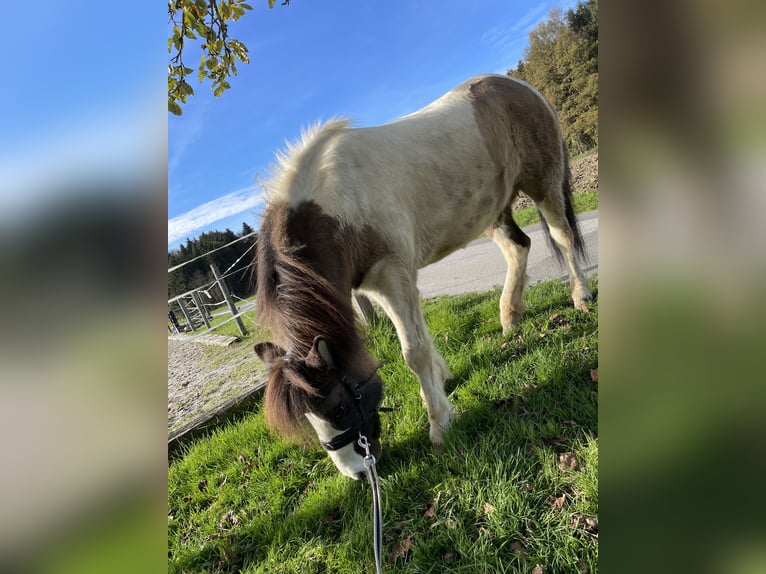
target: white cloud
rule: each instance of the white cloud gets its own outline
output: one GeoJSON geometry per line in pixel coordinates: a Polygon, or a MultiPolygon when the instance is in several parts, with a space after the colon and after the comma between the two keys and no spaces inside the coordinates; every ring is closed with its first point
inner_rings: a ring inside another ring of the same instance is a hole
{"type": "Polygon", "coordinates": [[[529,31],[529,25],[531,24],[533,28],[539,21],[546,11],[547,4],[546,2],[542,2],[527,12],[511,29],[512,33],[520,30],[529,31]]]}
{"type": "Polygon", "coordinates": [[[199,206],[185,213],[172,218],[168,220],[168,244],[191,235],[196,231],[201,229],[210,224],[260,206],[265,205],[265,191],[259,186],[255,185],[238,190],[199,206]]]}
{"type": "Polygon", "coordinates": [[[529,10],[514,24],[502,25],[498,25],[491,28],[484,33],[481,38],[483,42],[487,43],[505,55],[511,52],[517,51],[527,43],[527,33],[542,20],[547,15],[547,10],[548,2],[541,2],[529,10]]]}

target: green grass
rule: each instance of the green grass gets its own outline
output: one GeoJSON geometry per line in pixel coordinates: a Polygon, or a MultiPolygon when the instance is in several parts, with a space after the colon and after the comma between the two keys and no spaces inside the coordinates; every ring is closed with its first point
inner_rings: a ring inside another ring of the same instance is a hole
{"type": "MultiPolygon", "coordinates": [[[[385,572],[482,573],[529,572],[539,563],[547,574],[597,570],[597,535],[584,529],[577,517],[598,515],[597,387],[589,373],[598,366],[598,304],[593,302],[587,315],[570,307],[568,288],[558,281],[531,287],[526,298],[528,313],[516,332],[506,337],[501,334],[497,308],[500,291],[434,299],[423,304],[435,342],[456,377],[447,386],[456,416],[441,456],[434,453],[429,443],[427,417],[419,399],[416,379],[403,362],[395,333],[388,319],[380,318],[369,328],[368,347],[376,358],[388,361],[380,370],[386,384],[384,405],[396,407],[394,413],[383,413],[383,453],[379,466],[383,503],[385,572]],[[558,454],[573,452],[581,465],[578,471],[558,468],[558,454]],[[410,538],[411,546],[406,555],[390,562],[390,554],[399,541],[410,538]]],[[[371,497],[367,484],[342,477],[320,448],[287,445],[266,431],[262,413],[257,411],[197,442],[169,470],[169,572],[215,572],[345,574],[373,571],[371,497]]],[[[597,293],[597,278],[590,285],[597,293]]]]}
{"type": "MultiPolygon", "coordinates": [[[[572,198],[574,213],[582,213],[598,209],[599,199],[599,194],[597,189],[590,189],[579,193],[573,194],[572,198]]],[[[536,207],[533,206],[514,212],[513,217],[517,224],[522,228],[540,222],[540,218],[536,207]]]]}

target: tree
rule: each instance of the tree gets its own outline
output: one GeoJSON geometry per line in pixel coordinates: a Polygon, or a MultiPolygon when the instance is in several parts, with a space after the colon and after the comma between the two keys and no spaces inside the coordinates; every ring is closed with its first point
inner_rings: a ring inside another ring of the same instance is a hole
{"type": "Polygon", "coordinates": [[[598,28],[596,0],[589,0],[577,4],[576,10],[569,10],[564,17],[559,9],[551,10],[548,19],[537,26],[529,33],[529,43],[525,51],[524,58],[515,69],[509,70],[508,74],[524,80],[536,87],[557,109],[565,142],[571,153],[579,153],[598,145],[598,28]]]}
{"type": "Polygon", "coordinates": [[[168,274],[168,299],[193,289],[212,283],[214,279],[209,266],[214,262],[223,273],[228,271],[226,281],[232,293],[243,298],[249,296],[254,290],[252,267],[255,255],[254,244],[257,240],[257,236],[250,236],[229,246],[234,240],[250,235],[254,230],[249,224],[243,223],[242,232],[236,235],[232,230],[204,232],[196,239],[187,239],[186,243],[168,252],[168,269],[181,264],[184,265],[168,274]]]}
{"type": "MultiPolygon", "coordinates": [[[[180,116],[182,112],[181,104],[186,102],[188,97],[193,95],[194,91],[186,77],[195,71],[185,64],[183,58],[188,40],[202,40],[202,53],[198,69],[198,77],[201,84],[206,77],[212,84],[211,88],[217,97],[230,87],[228,80],[231,75],[237,75],[237,61],[249,64],[249,56],[247,47],[237,39],[229,36],[229,23],[237,20],[253,7],[244,0],[168,0],[169,22],[172,26],[168,44],[168,52],[172,54],[168,69],[168,111],[180,116]]],[[[276,0],[267,0],[270,9],[274,6],[276,0]]],[[[285,0],[281,5],[288,5],[290,0],[285,0]]]]}

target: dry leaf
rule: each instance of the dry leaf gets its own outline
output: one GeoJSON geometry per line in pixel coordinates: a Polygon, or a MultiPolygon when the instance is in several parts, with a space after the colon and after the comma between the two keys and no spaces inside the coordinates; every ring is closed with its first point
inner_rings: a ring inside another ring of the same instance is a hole
{"type": "Polygon", "coordinates": [[[559,317],[559,314],[557,313],[553,313],[549,318],[550,321],[552,321],[559,317]]]}
{"type": "Polygon", "coordinates": [[[505,342],[501,344],[500,347],[501,350],[504,350],[508,348],[510,344],[509,342],[505,342]]]}
{"type": "Polygon", "coordinates": [[[202,492],[206,489],[208,483],[207,479],[204,479],[199,481],[198,486],[199,491],[202,492]]]}
{"type": "Polygon", "coordinates": [[[484,513],[487,514],[491,514],[495,511],[495,507],[491,504],[485,501],[484,506],[484,513]]]}
{"type": "Polygon", "coordinates": [[[450,333],[446,332],[444,334],[444,339],[445,343],[448,343],[449,339],[449,334],[450,333]]]}
{"type": "Polygon", "coordinates": [[[223,515],[218,525],[218,529],[223,530],[228,528],[231,526],[236,526],[240,522],[240,518],[231,510],[223,515]]]}
{"type": "Polygon", "coordinates": [[[576,456],[573,452],[567,452],[559,455],[558,460],[558,466],[560,470],[567,470],[578,471],[580,467],[579,461],[576,456]]]}
{"type": "Polygon", "coordinates": [[[531,574],[544,574],[544,569],[541,565],[537,564],[532,570],[531,574]]]}
{"type": "Polygon", "coordinates": [[[448,527],[449,528],[455,530],[457,527],[456,521],[450,518],[446,520],[446,524],[448,527]]]}
{"type": "Polygon", "coordinates": [[[598,368],[594,369],[591,369],[590,372],[590,377],[593,382],[598,382],[598,368]]]}
{"type": "Polygon", "coordinates": [[[575,514],[572,518],[572,526],[575,528],[579,528],[584,530],[589,533],[597,535],[598,533],[598,522],[597,518],[580,514],[575,514]]]}
{"type": "Polygon", "coordinates": [[[580,307],[580,310],[584,313],[588,314],[589,312],[589,308],[584,304],[583,303],[580,307]]]}
{"type": "Polygon", "coordinates": [[[400,540],[395,544],[388,557],[388,563],[393,564],[400,558],[406,559],[409,553],[412,542],[413,537],[411,535],[400,540]]]}
{"type": "Polygon", "coordinates": [[[429,502],[426,506],[423,516],[430,519],[433,519],[435,515],[435,505],[433,502],[429,502]]]}
{"type": "Polygon", "coordinates": [[[548,500],[554,510],[561,509],[565,503],[566,495],[563,494],[559,497],[555,497],[549,494],[548,500]]]}
{"type": "Polygon", "coordinates": [[[453,563],[455,558],[455,554],[452,552],[447,552],[443,557],[443,562],[448,565],[449,565],[453,563]]]}
{"type": "Polygon", "coordinates": [[[513,541],[510,546],[511,550],[515,553],[524,553],[526,549],[525,548],[525,547],[522,543],[518,541],[513,541]]]}

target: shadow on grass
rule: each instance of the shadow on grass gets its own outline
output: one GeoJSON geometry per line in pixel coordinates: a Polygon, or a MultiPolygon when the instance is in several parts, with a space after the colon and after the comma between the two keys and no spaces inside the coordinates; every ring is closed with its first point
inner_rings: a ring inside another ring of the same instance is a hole
{"type": "MultiPolygon", "coordinates": [[[[479,468],[492,469],[511,462],[531,478],[541,468],[543,458],[578,449],[587,435],[597,437],[598,427],[595,387],[589,371],[597,367],[597,351],[580,352],[576,342],[595,330],[593,321],[570,308],[565,289],[542,294],[538,302],[530,302],[525,320],[518,331],[506,337],[499,335],[499,323],[489,323],[488,304],[495,310],[499,292],[488,303],[486,296],[463,296],[449,311],[461,315],[460,330],[441,346],[465,346],[465,356],[453,369],[454,377],[448,387],[457,414],[447,435],[443,454],[436,456],[428,439],[428,421],[423,408],[415,431],[390,442],[383,436],[383,455],[378,467],[388,508],[384,507],[384,534],[407,521],[416,538],[411,566],[431,571],[466,571],[471,559],[456,557],[450,568],[440,562],[450,551],[446,538],[438,538],[423,513],[437,489],[454,478],[469,480],[479,468]],[[472,379],[476,372],[495,369],[499,372],[483,385],[472,379]],[[556,356],[542,367],[536,366],[535,355],[543,352],[556,356]],[[468,334],[479,331],[479,339],[471,341],[468,334]],[[514,362],[522,371],[504,368],[514,362]],[[527,374],[525,365],[537,369],[527,374]]],[[[255,564],[265,571],[278,571],[279,564],[272,563],[284,547],[312,541],[349,546],[369,564],[372,560],[371,523],[368,532],[361,532],[351,515],[360,511],[360,500],[371,500],[367,483],[344,480],[340,483],[318,484],[315,491],[307,492],[312,481],[306,476],[302,492],[283,492],[288,510],[281,514],[250,517],[248,524],[227,532],[221,529],[195,552],[186,551],[172,566],[173,572],[238,572],[255,564]]],[[[520,565],[521,558],[509,549],[512,540],[505,534],[481,542],[492,549],[494,560],[520,565]]],[[[370,326],[378,338],[382,335],[386,355],[398,354],[396,336],[385,318],[370,326]]],[[[476,537],[487,518],[477,511],[475,515],[462,515],[464,536],[476,537]]],[[[331,561],[323,555],[301,567],[303,572],[332,572],[331,561]]],[[[549,504],[544,494],[532,493],[541,516],[549,504]]],[[[524,523],[512,523],[506,528],[533,537],[524,523]]],[[[383,415],[383,426],[397,424],[396,413],[383,415]]],[[[397,540],[396,536],[385,541],[384,558],[397,540]]]]}

